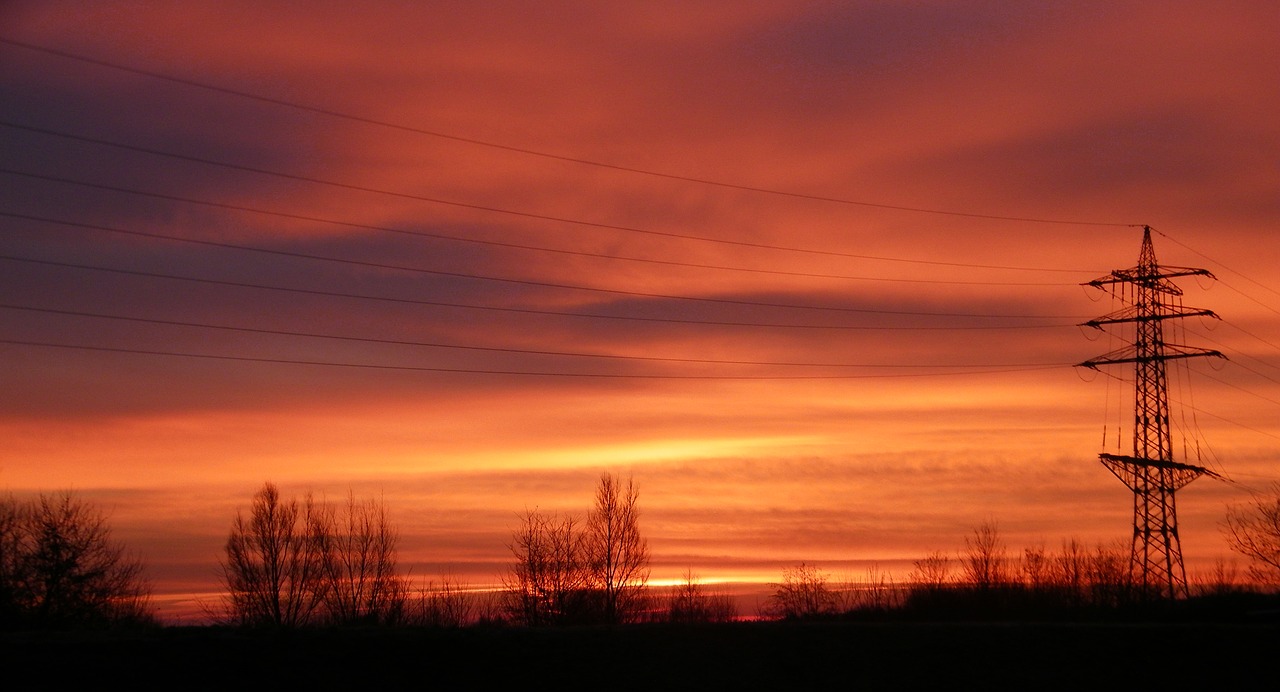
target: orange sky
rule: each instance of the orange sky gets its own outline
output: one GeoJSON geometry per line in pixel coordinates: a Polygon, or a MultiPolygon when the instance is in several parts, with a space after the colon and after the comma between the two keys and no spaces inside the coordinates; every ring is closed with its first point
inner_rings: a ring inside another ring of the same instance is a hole
{"type": "Polygon", "coordinates": [[[1135,263],[1144,223],[1164,264],[1210,268],[1218,282],[1185,281],[1186,304],[1215,310],[1223,321],[1191,320],[1180,340],[1226,352],[1228,363],[1191,362],[1189,376],[1172,377],[1178,429],[1230,483],[1201,479],[1178,495],[1188,569],[1227,554],[1217,528],[1225,506],[1279,478],[1280,333],[1275,229],[1280,218],[1280,9],[1273,3],[487,3],[313,3],[68,3],[6,2],[0,12],[0,137],[3,141],[0,414],[0,487],[17,494],[72,488],[108,509],[117,534],[146,559],[160,594],[216,591],[217,559],[232,517],[268,479],[290,494],[382,496],[402,531],[402,560],[422,579],[453,573],[475,584],[497,581],[517,516],[527,508],[585,512],[601,470],[635,476],[658,577],[773,577],[801,559],[842,575],[876,561],[902,572],[929,550],[955,551],[975,524],[994,518],[1011,546],[1123,539],[1131,529],[1131,494],[1096,461],[1102,440],[1127,447],[1126,386],[1070,367],[1115,345],[1075,325],[1113,309],[1078,284],[1135,263]]]}

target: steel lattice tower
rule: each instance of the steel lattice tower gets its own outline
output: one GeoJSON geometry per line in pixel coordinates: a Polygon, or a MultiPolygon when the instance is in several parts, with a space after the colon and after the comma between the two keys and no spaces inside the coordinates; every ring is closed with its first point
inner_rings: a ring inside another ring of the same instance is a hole
{"type": "Polygon", "coordinates": [[[1083,284],[1110,292],[1123,306],[1114,313],[1082,324],[1102,330],[1105,325],[1132,325],[1133,341],[1129,346],[1079,364],[1095,370],[1104,365],[1134,364],[1134,414],[1132,455],[1100,453],[1101,463],[1133,492],[1133,535],[1129,575],[1143,597],[1168,599],[1188,595],[1176,515],[1175,492],[1203,474],[1217,475],[1203,467],[1177,462],[1173,457],[1166,372],[1166,361],[1196,357],[1225,357],[1220,352],[1165,342],[1163,325],[1167,320],[1197,316],[1217,317],[1212,311],[1182,307],[1182,291],[1170,279],[1191,276],[1214,277],[1205,269],[1159,266],[1152,247],[1150,227],[1145,227],[1138,265],[1083,284]]]}

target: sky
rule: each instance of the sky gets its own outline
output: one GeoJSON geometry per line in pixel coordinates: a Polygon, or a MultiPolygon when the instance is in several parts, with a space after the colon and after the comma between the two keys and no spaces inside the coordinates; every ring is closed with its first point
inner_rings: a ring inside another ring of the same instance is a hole
{"type": "Polygon", "coordinates": [[[0,490],[22,496],[70,489],[105,510],[116,537],[146,562],[163,616],[178,619],[217,598],[220,554],[234,516],[266,481],[293,496],[380,498],[400,532],[400,562],[414,579],[499,583],[512,532],[525,510],[584,514],[603,471],[635,479],[655,583],[692,572],[704,580],[777,581],[782,568],[806,561],[839,578],[877,569],[905,579],[912,561],[936,550],[955,555],[976,525],[995,521],[1010,551],[1076,538],[1092,545],[1128,540],[1133,495],[1097,461],[1099,452],[1130,452],[1133,373],[1074,367],[1124,343],[1080,324],[1118,307],[1084,283],[1135,263],[1146,224],[1161,264],[1208,268],[1217,279],[1183,279],[1184,303],[1219,314],[1170,326],[1169,340],[1221,351],[1227,359],[1197,359],[1169,368],[1177,459],[1215,471],[1178,492],[1178,517],[1189,574],[1230,555],[1218,528],[1226,509],[1280,480],[1280,275],[1280,44],[1280,7],[1271,2],[371,2],[14,2],[0,5],[0,490]]]}

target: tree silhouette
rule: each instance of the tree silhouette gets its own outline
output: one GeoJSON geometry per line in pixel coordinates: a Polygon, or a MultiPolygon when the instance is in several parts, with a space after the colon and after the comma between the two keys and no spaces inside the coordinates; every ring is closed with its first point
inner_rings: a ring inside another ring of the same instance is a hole
{"type": "Polygon", "coordinates": [[[334,624],[377,623],[394,623],[404,618],[409,586],[397,573],[397,533],[388,520],[384,506],[376,500],[359,501],[350,493],[341,513],[330,507],[322,507],[317,512],[317,523],[314,533],[323,575],[323,603],[326,615],[334,624]]]}
{"type": "Polygon", "coordinates": [[[21,621],[24,608],[22,598],[25,566],[24,547],[24,540],[20,509],[16,501],[10,497],[0,500],[0,629],[7,629],[15,626],[21,621]]]}
{"type": "Polygon", "coordinates": [[[586,542],[587,560],[593,587],[601,592],[605,622],[614,624],[632,620],[644,610],[644,596],[649,574],[649,555],[647,542],[639,532],[637,501],[638,491],[632,480],[628,479],[625,487],[611,474],[606,472],[601,476],[597,488],[594,507],[588,517],[586,542]]]}
{"type": "Polygon", "coordinates": [[[1054,557],[1052,570],[1054,587],[1061,592],[1068,606],[1079,606],[1087,601],[1086,587],[1089,582],[1089,558],[1086,546],[1074,537],[1063,542],[1061,551],[1054,557]]]}
{"type": "Polygon", "coordinates": [[[142,562],[125,554],[123,546],[113,541],[103,513],[70,493],[43,495],[25,504],[10,498],[0,501],[0,628],[71,628],[153,622],[149,599],[151,587],[142,574],[142,562]]]}
{"type": "Polygon", "coordinates": [[[525,513],[509,547],[515,559],[504,579],[508,615],[518,623],[533,626],[560,624],[584,620],[587,608],[587,591],[589,575],[584,561],[583,538],[576,519],[571,516],[558,517],[531,510],[525,513]]]}
{"type": "Polygon", "coordinates": [[[1033,546],[1024,548],[1020,568],[1023,581],[1026,586],[1033,590],[1042,590],[1047,588],[1052,584],[1053,570],[1052,558],[1042,543],[1033,546]]]}
{"type": "Polygon", "coordinates": [[[267,482],[254,496],[248,519],[238,512],[226,545],[222,571],[227,592],[224,617],[235,624],[291,628],[323,621],[338,624],[401,622],[408,599],[408,584],[396,573],[396,545],[398,537],[379,501],[359,501],[351,494],[341,510],[316,502],[308,493],[301,502],[282,499],[276,485],[267,482]]]}
{"type": "Polygon", "coordinates": [[[1249,558],[1249,574],[1257,584],[1274,588],[1280,584],[1280,484],[1275,484],[1271,487],[1269,496],[1259,496],[1247,505],[1233,505],[1229,507],[1222,529],[1231,549],[1249,558]]]}
{"type": "Polygon", "coordinates": [[[875,611],[887,611],[902,605],[902,592],[895,586],[894,581],[890,573],[882,571],[877,564],[873,564],[867,568],[864,584],[860,589],[851,588],[846,591],[847,595],[845,609],[850,610],[857,609],[875,611]]]}
{"type": "Polygon", "coordinates": [[[953,584],[953,577],[951,573],[951,559],[941,551],[934,551],[913,563],[913,570],[909,575],[908,580],[913,589],[930,592],[939,592],[953,584]]]}
{"type": "Polygon", "coordinates": [[[676,623],[698,623],[727,622],[733,620],[737,615],[737,609],[731,598],[723,594],[709,594],[691,569],[686,569],[682,582],[675,587],[668,599],[666,611],[667,620],[676,623]]]}
{"type": "Polygon", "coordinates": [[[238,511],[225,547],[225,560],[222,564],[224,582],[228,592],[226,605],[228,619],[238,624],[253,626],[296,627],[310,622],[323,600],[325,589],[322,535],[323,519],[309,494],[301,506],[296,500],[283,501],[275,484],[267,483],[254,496],[248,519],[238,511]]]}
{"type": "Polygon", "coordinates": [[[1219,557],[1209,569],[1193,576],[1195,587],[1194,593],[1201,596],[1222,597],[1245,592],[1247,587],[1242,583],[1239,567],[1234,561],[1229,561],[1219,557]]]}
{"type": "Polygon", "coordinates": [[[974,528],[972,536],[965,538],[966,548],[961,561],[965,581],[979,591],[987,591],[1008,585],[1011,580],[1006,548],[1000,538],[998,528],[994,522],[987,521],[974,528]]]}
{"type": "Polygon", "coordinates": [[[1098,544],[1089,559],[1089,581],[1091,589],[1091,603],[1095,606],[1115,608],[1126,604],[1135,593],[1130,571],[1129,546],[1122,542],[1116,542],[1109,544],[1098,544]]]}
{"type": "Polygon", "coordinates": [[[509,616],[517,622],[531,626],[596,622],[615,624],[637,619],[646,607],[646,590],[649,573],[648,545],[638,530],[637,488],[629,478],[625,487],[611,474],[603,473],[597,487],[595,502],[583,527],[576,517],[544,514],[535,510],[526,511],[509,547],[515,560],[503,579],[509,616]]]}
{"type": "Polygon", "coordinates": [[[766,605],[766,612],[771,616],[784,619],[809,619],[836,614],[837,600],[835,595],[828,586],[828,577],[823,571],[815,566],[802,563],[792,568],[784,568],[782,582],[772,585],[775,590],[766,605]]]}
{"type": "Polygon", "coordinates": [[[428,582],[419,589],[416,605],[408,621],[430,627],[451,629],[463,627],[473,623],[488,614],[480,612],[483,603],[475,601],[474,594],[469,594],[465,584],[454,579],[446,577],[440,583],[428,582]]]}

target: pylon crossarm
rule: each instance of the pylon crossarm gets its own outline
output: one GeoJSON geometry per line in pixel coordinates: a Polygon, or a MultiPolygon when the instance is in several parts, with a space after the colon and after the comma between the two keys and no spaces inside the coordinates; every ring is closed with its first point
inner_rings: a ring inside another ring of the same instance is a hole
{"type": "Polygon", "coordinates": [[[1103,453],[1098,456],[1102,461],[1118,463],[1135,466],[1142,466],[1192,472],[1198,475],[1209,475],[1217,477],[1217,474],[1204,467],[1176,462],[1171,460],[1149,459],[1126,455],[1119,455],[1103,453]]]}
{"type": "Polygon", "coordinates": [[[1160,354],[1146,355],[1138,355],[1136,347],[1127,347],[1096,358],[1079,363],[1076,367],[1084,367],[1097,370],[1099,366],[1106,365],[1159,362],[1197,357],[1214,357],[1226,359],[1225,355],[1215,350],[1171,344],[1164,344],[1166,351],[1160,354]]]}
{"type": "Polygon", "coordinates": [[[1100,289],[1108,285],[1120,283],[1138,284],[1164,292],[1178,295],[1182,295],[1182,290],[1168,279],[1191,276],[1203,276],[1216,280],[1215,276],[1206,269],[1179,267],[1157,266],[1149,268],[1137,267],[1115,271],[1108,275],[1082,284],[1100,289]]]}
{"type": "Polygon", "coordinates": [[[1188,317],[1210,317],[1216,319],[1220,319],[1218,315],[1211,310],[1170,306],[1162,306],[1167,309],[1159,312],[1144,311],[1135,306],[1108,315],[1085,322],[1080,325],[1101,329],[1102,325],[1129,323],[1149,322],[1188,317]]]}
{"type": "Polygon", "coordinates": [[[1163,493],[1171,494],[1203,475],[1218,476],[1212,472],[1197,467],[1170,462],[1173,466],[1154,464],[1138,464],[1122,461],[1125,457],[1117,455],[1101,455],[1100,460],[1105,467],[1130,490],[1142,497],[1163,493]]]}

